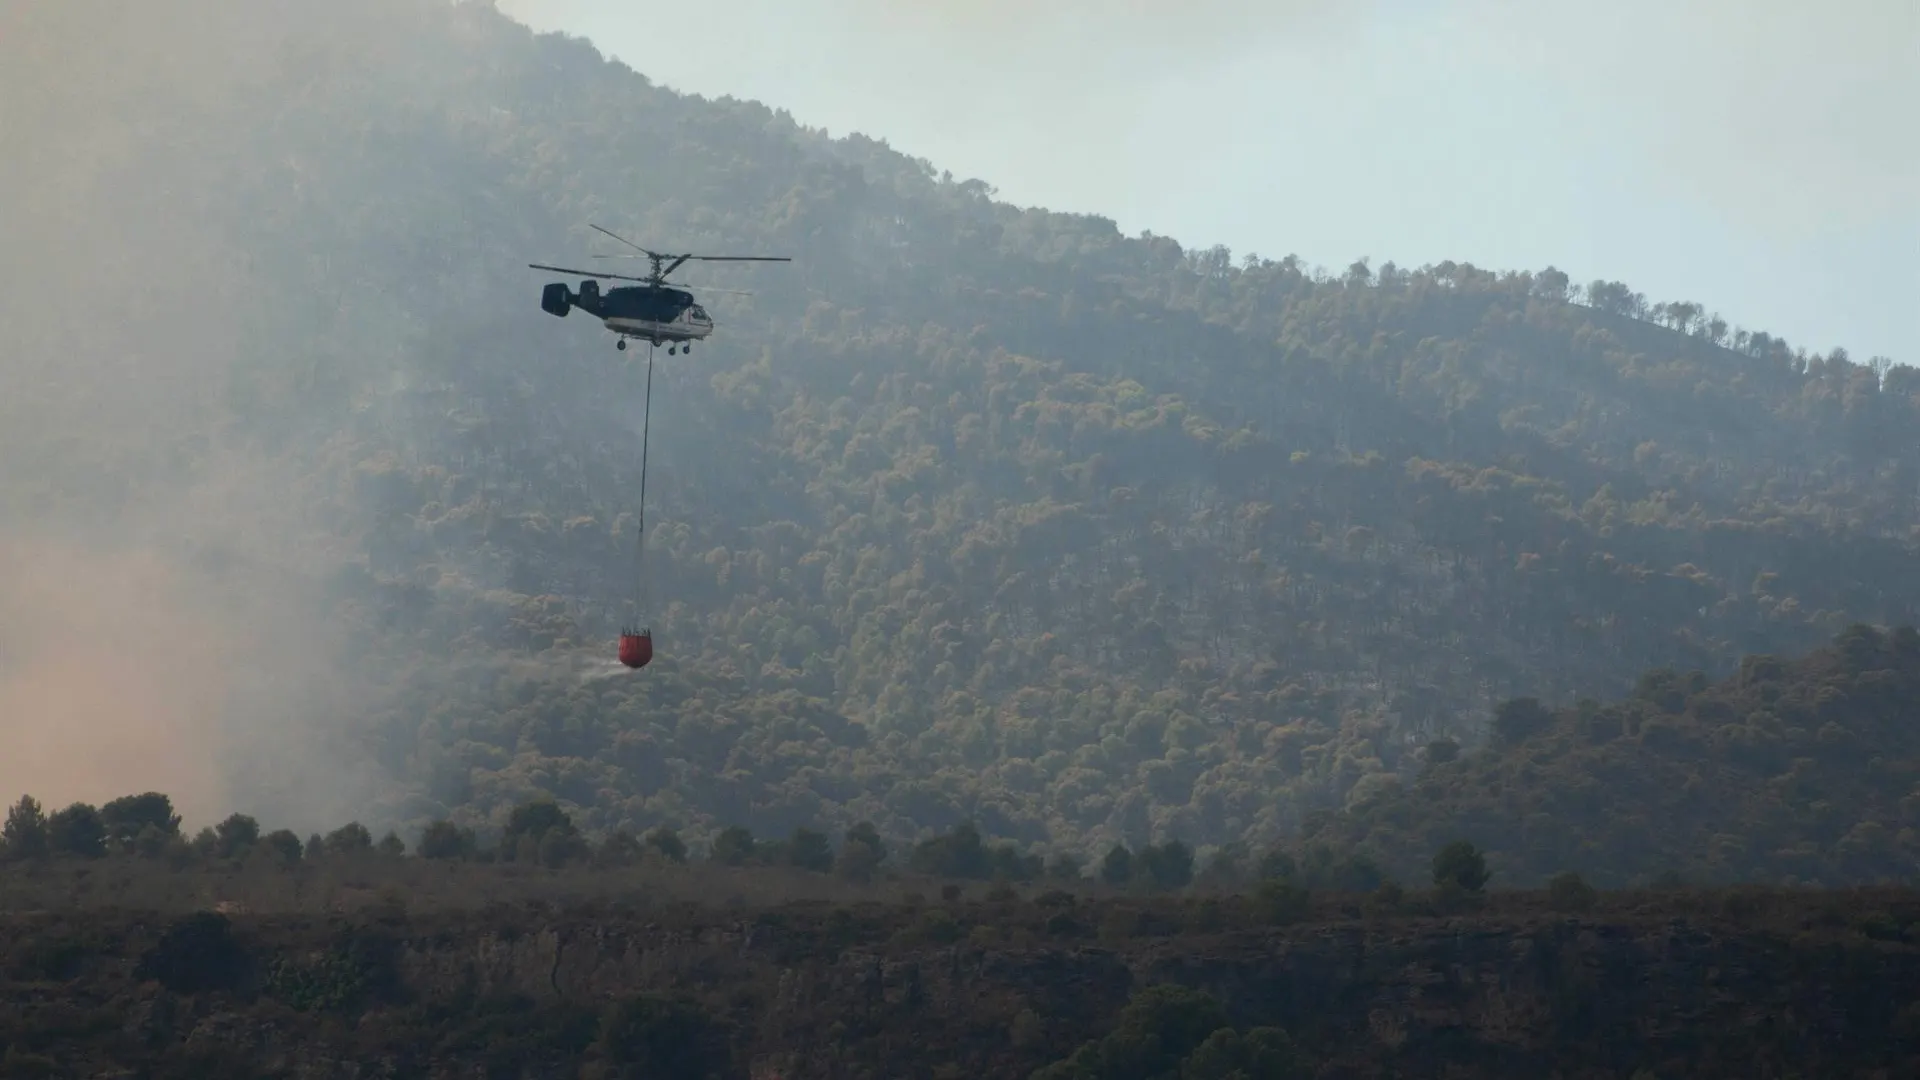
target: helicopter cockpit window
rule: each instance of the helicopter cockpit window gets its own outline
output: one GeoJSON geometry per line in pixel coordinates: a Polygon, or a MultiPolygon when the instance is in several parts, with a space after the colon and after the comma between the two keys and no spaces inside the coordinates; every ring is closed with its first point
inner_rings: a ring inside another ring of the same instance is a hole
{"type": "Polygon", "coordinates": [[[703,320],[708,318],[707,314],[702,306],[697,305],[692,306],[692,314],[694,318],[703,320]]]}

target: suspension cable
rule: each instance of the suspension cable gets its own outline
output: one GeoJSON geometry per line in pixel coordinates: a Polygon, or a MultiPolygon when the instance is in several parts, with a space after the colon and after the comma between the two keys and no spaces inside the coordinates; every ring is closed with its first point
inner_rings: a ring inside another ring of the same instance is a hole
{"type": "Polygon", "coordinates": [[[645,612],[644,601],[644,571],[645,509],[648,465],[648,449],[650,438],[650,403],[654,353],[658,347],[650,347],[648,356],[643,413],[642,452],[633,585],[631,604],[634,612],[634,628],[636,632],[642,631],[641,620],[645,612]]]}

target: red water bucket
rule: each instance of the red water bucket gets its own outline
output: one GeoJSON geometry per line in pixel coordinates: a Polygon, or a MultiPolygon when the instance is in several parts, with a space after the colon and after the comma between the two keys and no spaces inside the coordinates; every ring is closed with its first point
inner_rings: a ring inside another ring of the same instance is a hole
{"type": "Polygon", "coordinates": [[[623,633],[619,639],[618,656],[619,662],[630,668],[637,669],[645,666],[652,658],[654,649],[649,631],[639,633],[623,633]]]}

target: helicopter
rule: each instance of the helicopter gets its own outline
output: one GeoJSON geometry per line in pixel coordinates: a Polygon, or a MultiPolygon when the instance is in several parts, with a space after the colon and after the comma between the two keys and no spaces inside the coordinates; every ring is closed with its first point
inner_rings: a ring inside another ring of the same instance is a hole
{"type": "MultiPolygon", "coordinates": [[[[530,268],[584,276],[576,293],[563,282],[549,283],[542,292],[541,309],[556,317],[565,317],[574,306],[601,320],[604,326],[618,335],[615,348],[625,351],[628,337],[645,341],[656,347],[667,343],[670,352],[691,351],[692,342],[707,338],[714,330],[714,322],[688,289],[669,285],[665,279],[687,261],[791,262],[789,257],[759,256],[728,256],[656,253],[595,224],[590,227],[636,250],[640,255],[595,256],[603,258],[648,258],[652,271],[644,277],[593,272],[539,264],[528,264],[530,268]],[[635,286],[617,286],[601,293],[600,280],[641,282],[635,286]]],[[[707,289],[711,292],[748,295],[737,290],[707,289]]]]}

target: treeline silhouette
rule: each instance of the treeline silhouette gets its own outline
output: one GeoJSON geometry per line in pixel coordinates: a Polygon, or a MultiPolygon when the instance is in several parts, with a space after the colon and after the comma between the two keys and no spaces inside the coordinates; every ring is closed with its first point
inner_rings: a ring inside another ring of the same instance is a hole
{"type": "MultiPolygon", "coordinates": [[[[596,843],[580,832],[567,812],[549,800],[518,805],[491,843],[481,841],[472,830],[444,820],[429,823],[411,847],[393,831],[377,841],[358,821],[303,840],[289,829],[264,832],[255,817],[237,813],[188,837],[168,795],[151,792],[116,799],[99,807],[79,802],[49,814],[32,795],[22,796],[9,811],[0,834],[0,857],[15,863],[51,858],[98,859],[116,856],[164,860],[176,865],[260,861],[282,866],[364,856],[561,868],[683,865],[693,857],[726,868],[785,868],[867,884],[883,874],[1010,883],[1089,881],[1078,861],[1062,855],[1048,861],[1011,843],[988,843],[971,821],[906,847],[898,859],[870,822],[848,829],[837,847],[826,833],[802,827],[779,839],[761,839],[740,825],[721,829],[706,852],[696,857],[675,830],[660,827],[638,837],[618,829],[596,843]]],[[[1133,849],[1115,844],[1098,867],[1097,881],[1109,886],[1161,891],[1182,889],[1195,881],[1193,851],[1181,841],[1133,849]]],[[[1325,860],[1308,865],[1305,876],[1316,881],[1360,881],[1365,889],[1382,880],[1365,872],[1327,876],[1325,860]]],[[[1222,857],[1202,879],[1225,885],[1248,880],[1231,857],[1222,857]]],[[[1295,877],[1295,863],[1286,854],[1274,853],[1260,863],[1258,876],[1295,877]]]]}

